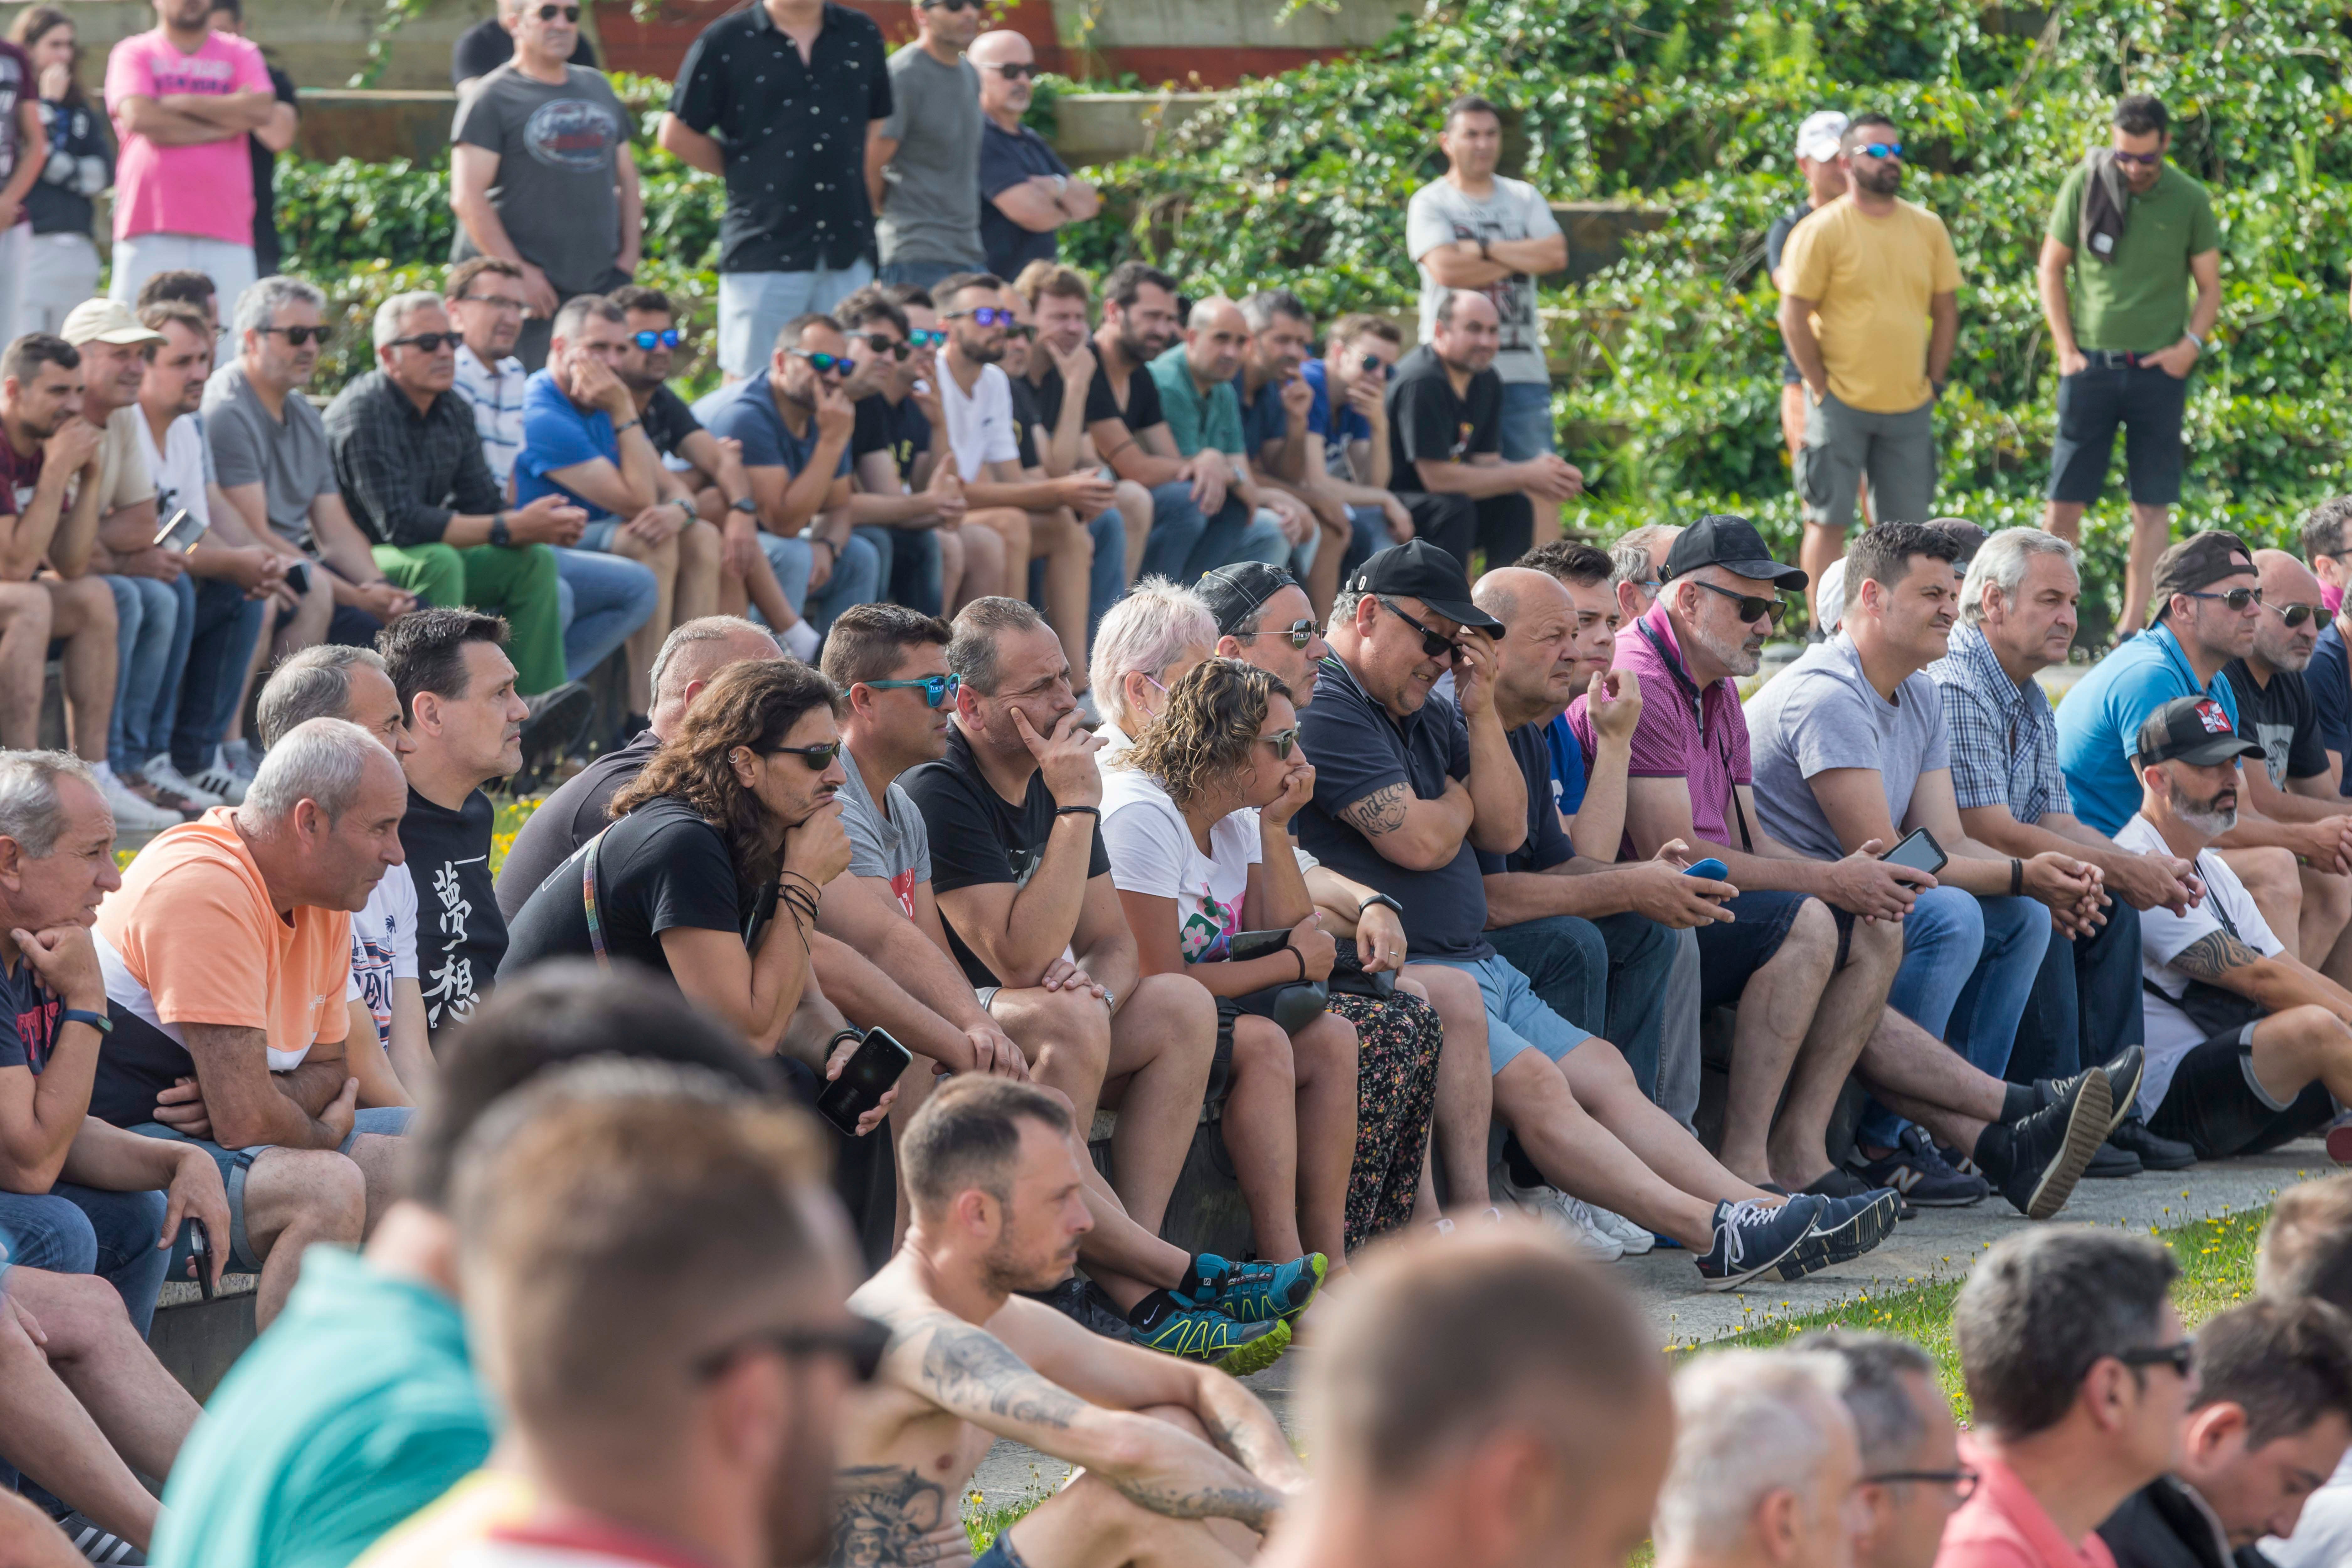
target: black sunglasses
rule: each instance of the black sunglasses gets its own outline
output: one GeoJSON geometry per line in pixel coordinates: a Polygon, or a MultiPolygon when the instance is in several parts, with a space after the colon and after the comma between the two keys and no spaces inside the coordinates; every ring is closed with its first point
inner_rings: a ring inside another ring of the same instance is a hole
{"type": "Polygon", "coordinates": [[[1768,616],[1772,626],[1777,628],[1781,623],[1789,608],[1785,600],[1751,595],[1742,595],[1712,584],[1701,582],[1696,584],[1720,595],[1737,602],[1740,619],[1748,624],[1768,616]]]}
{"type": "Polygon", "coordinates": [[[290,346],[300,347],[311,342],[325,343],[331,336],[333,329],[327,324],[315,325],[298,325],[258,329],[265,334],[283,334],[290,346]]]}
{"type": "Polygon", "coordinates": [[[740,1356],[755,1347],[770,1347],[790,1359],[835,1354],[845,1362],[858,1384],[872,1383],[892,1335],[888,1327],[873,1320],[861,1317],[844,1326],[829,1329],[773,1329],[755,1331],[696,1360],[692,1367],[698,1376],[708,1381],[724,1373],[740,1356]]]}
{"type": "Polygon", "coordinates": [[[561,16],[566,22],[578,23],[582,14],[582,7],[576,5],[563,5],[544,3],[537,8],[537,17],[542,22],[551,22],[561,16]]]}
{"type": "Polygon", "coordinates": [[[1919,1482],[1948,1486],[1958,1500],[1965,1501],[1975,1492],[1979,1480],[1979,1473],[1972,1468],[1962,1467],[1948,1470],[1897,1470],[1865,1475],[1861,1479],[1865,1483],[1890,1484],[1904,1482],[1919,1482]]]}
{"type": "Polygon", "coordinates": [[[438,352],[445,343],[453,349],[462,341],[461,334],[454,331],[442,332],[425,332],[394,339],[385,345],[389,347],[414,346],[429,354],[438,352]]]}
{"type": "Polygon", "coordinates": [[[2190,1374],[2194,1363],[2195,1336],[2188,1336],[2169,1344],[2133,1348],[2115,1352],[2113,1357],[2126,1366],[2136,1367],[2163,1365],[2169,1366],[2177,1375],[2186,1378],[2190,1374]]]}
{"type": "Polygon", "coordinates": [[[1377,354],[1366,353],[1360,358],[1360,369],[1362,373],[1378,375],[1384,380],[1388,377],[1391,368],[1389,363],[1377,354]]]}
{"type": "Polygon", "coordinates": [[[886,354],[898,361],[906,361],[911,351],[907,343],[881,333],[859,334],[860,339],[877,354],[886,354]]]}
{"type": "Polygon", "coordinates": [[[982,68],[998,71],[1006,80],[1018,80],[1030,79],[1037,74],[1039,68],[1033,63],[1013,62],[999,64],[993,63],[984,65],[982,68]]]}
{"type": "Polygon", "coordinates": [[[770,748],[765,754],[772,755],[791,754],[799,756],[812,772],[822,772],[828,768],[843,750],[843,742],[837,739],[833,742],[806,746],[781,746],[770,748]]]}
{"type": "Polygon", "coordinates": [[[934,710],[953,701],[961,689],[961,676],[953,673],[914,679],[862,682],[871,689],[920,689],[924,694],[927,706],[934,710]]]}
{"type": "Polygon", "coordinates": [[[2290,628],[2299,627],[2315,617],[2319,612],[2313,606],[2302,604],[2296,604],[2284,606],[2265,606],[2280,616],[2284,626],[2290,628]]]}
{"type": "Polygon", "coordinates": [[[837,371],[845,376],[854,371],[856,362],[852,358],[793,348],[790,353],[807,361],[818,374],[830,374],[837,371]]]}
{"type": "Polygon", "coordinates": [[[2220,601],[2232,613],[2242,613],[2252,605],[2262,605],[2264,593],[2259,588],[2236,588],[2221,593],[2194,591],[2186,595],[2197,599],[2220,601]]]}
{"type": "Polygon", "coordinates": [[[1318,627],[1312,619],[1300,619],[1293,622],[1286,629],[1262,628],[1252,636],[1278,637],[1286,640],[1293,648],[1298,650],[1304,650],[1317,635],[1318,627]]]}
{"type": "Polygon", "coordinates": [[[945,9],[952,13],[959,13],[969,7],[977,7],[982,0],[919,0],[919,8],[927,10],[933,9],[945,9]]]}
{"type": "Polygon", "coordinates": [[[677,348],[682,341],[682,335],[677,328],[656,331],[648,330],[633,333],[633,340],[636,347],[648,353],[657,347],[677,348]]]}
{"type": "Polygon", "coordinates": [[[1454,639],[1439,634],[1399,608],[1386,597],[1376,595],[1376,603],[1421,633],[1425,654],[1433,658],[1451,658],[1456,645],[1454,639]]]}

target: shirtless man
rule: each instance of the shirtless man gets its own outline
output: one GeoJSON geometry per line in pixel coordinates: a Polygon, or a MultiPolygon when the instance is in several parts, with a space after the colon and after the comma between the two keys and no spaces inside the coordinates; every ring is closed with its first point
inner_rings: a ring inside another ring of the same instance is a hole
{"type": "Polygon", "coordinates": [[[853,1310],[887,1324],[892,1334],[876,1381],[847,1413],[838,1440],[834,1562],[889,1565],[970,1560],[958,1501],[995,1437],[1003,1436],[1082,1468],[1069,1485],[998,1536],[978,1568],[1108,1568],[1240,1563],[1307,1479],[1267,1407],[1223,1373],[1093,1335],[1057,1311],[1013,1292],[1045,1289],[1068,1274],[1089,1222],[1065,1105],[1027,1083],[968,1074],[942,1085],[906,1129],[898,1156],[913,1220],[898,1255],[852,1298],[853,1310]]]}

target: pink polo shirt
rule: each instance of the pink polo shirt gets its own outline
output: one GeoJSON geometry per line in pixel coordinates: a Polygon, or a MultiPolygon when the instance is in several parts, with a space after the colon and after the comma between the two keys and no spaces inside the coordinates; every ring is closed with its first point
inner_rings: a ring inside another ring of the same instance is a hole
{"type": "MultiPolygon", "coordinates": [[[[1687,779],[1695,836],[1710,843],[1743,849],[1732,806],[1732,787],[1752,784],[1749,735],[1736,688],[1727,678],[1695,692],[1664,601],[1616,635],[1612,667],[1636,674],[1643,703],[1630,746],[1629,776],[1687,779]]],[[[1585,696],[1579,696],[1565,715],[1589,762],[1598,750],[1585,696]]],[[[1629,834],[1621,850],[1621,859],[1641,859],[1629,834]]]]}
{"type": "Polygon", "coordinates": [[[1933,1568],[2116,1568],[2115,1558],[2095,1531],[2087,1532],[2079,1545],[2067,1540],[2042,1505],[2012,1470],[1964,1433],[1958,1445],[1961,1462],[1979,1473],[1975,1493],[1948,1519],[1933,1568]]]}
{"type": "Polygon", "coordinates": [[[160,28],[122,39],[110,54],[104,89],[120,142],[114,208],[114,235],[118,241],[162,232],[252,245],[255,206],[252,164],[247,133],[235,133],[211,142],[166,147],[124,132],[120,116],[122,100],[134,95],[159,99],[180,94],[223,96],[244,90],[273,89],[259,47],[233,35],[213,32],[194,54],[183,54],[160,28]]]}

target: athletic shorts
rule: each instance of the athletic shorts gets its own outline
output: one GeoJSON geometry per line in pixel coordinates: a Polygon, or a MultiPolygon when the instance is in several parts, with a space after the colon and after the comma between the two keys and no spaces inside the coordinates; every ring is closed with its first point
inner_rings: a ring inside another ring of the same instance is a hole
{"type": "Polygon", "coordinates": [[[2309,1084],[2291,1101],[2282,1103],[2261,1086],[2253,1068],[2252,1038],[2259,1020],[2197,1045],[2181,1060],[2148,1127],[2159,1136],[2189,1142],[2200,1160],[2265,1152],[2327,1127],[2335,1114],[2334,1101],[2323,1083],[2309,1084]]]}

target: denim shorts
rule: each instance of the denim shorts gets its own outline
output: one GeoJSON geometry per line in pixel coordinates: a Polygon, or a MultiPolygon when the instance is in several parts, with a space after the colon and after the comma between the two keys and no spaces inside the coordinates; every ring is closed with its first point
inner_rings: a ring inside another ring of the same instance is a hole
{"type": "MultiPolygon", "coordinates": [[[[258,1145],[230,1149],[206,1140],[194,1139],[159,1121],[134,1124],[130,1130],[143,1136],[196,1145],[215,1160],[226,1189],[231,1222],[226,1268],[234,1272],[257,1273],[263,1264],[254,1252],[247,1228],[245,1195],[248,1173],[257,1159],[275,1145],[258,1145]]],[[[414,1111],[412,1107],[364,1109],[355,1112],[353,1130],[342,1142],[338,1152],[348,1155],[359,1136],[365,1134],[397,1136],[405,1134],[414,1111]]],[[[185,1279],[187,1253],[184,1239],[176,1239],[166,1279],[185,1279]]]]}
{"type": "Polygon", "coordinates": [[[624,521],[617,516],[607,514],[587,523],[572,548],[604,553],[612,553],[613,542],[624,521]]]}
{"type": "Polygon", "coordinates": [[[1775,956],[1787,937],[1797,914],[1809,895],[1792,890],[1755,890],[1739,894],[1724,905],[1735,917],[1730,922],[1710,922],[1697,927],[1702,980],[1701,1009],[1736,1003],[1753,974],[1775,956]]]}
{"type": "Polygon", "coordinates": [[[1487,1014],[1490,1072],[1498,1074],[1513,1058],[1534,1048],[1557,1064],[1591,1036],[1562,1018],[1536,995],[1524,974],[1503,958],[1493,955],[1480,961],[1416,960],[1466,971],[1478,980],[1487,1014]]]}

